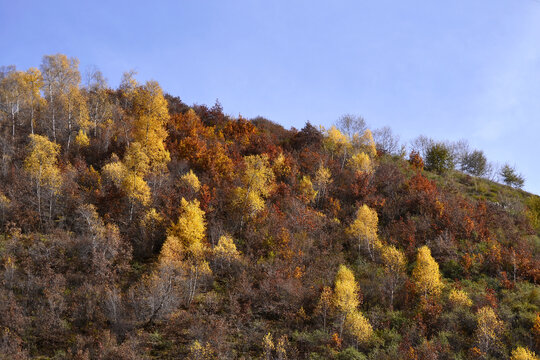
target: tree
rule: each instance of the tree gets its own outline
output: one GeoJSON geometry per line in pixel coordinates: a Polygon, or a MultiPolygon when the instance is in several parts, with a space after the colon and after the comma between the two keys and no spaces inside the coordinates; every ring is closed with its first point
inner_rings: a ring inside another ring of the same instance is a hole
{"type": "Polygon", "coordinates": [[[504,323],[498,319],[497,315],[491,307],[486,306],[478,310],[477,317],[477,328],[475,334],[479,350],[481,351],[484,356],[490,353],[490,351],[498,345],[498,335],[503,328],[504,323]]]}
{"type": "Polygon", "coordinates": [[[333,294],[332,289],[328,286],[324,286],[318,301],[315,311],[316,314],[321,314],[323,318],[323,331],[326,331],[326,320],[332,305],[333,294]]]}
{"type": "Polygon", "coordinates": [[[503,182],[507,185],[512,187],[519,188],[523,187],[525,181],[522,175],[518,174],[515,169],[515,168],[510,166],[509,164],[505,164],[502,168],[499,173],[502,178],[503,182]]]}
{"type": "Polygon", "coordinates": [[[359,289],[354,277],[354,275],[351,270],[344,265],[340,265],[335,281],[333,301],[334,305],[340,313],[340,338],[341,336],[345,319],[348,314],[356,310],[359,304],[359,289]]]}
{"type": "Polygon", "coordinates": [[[376,146],[377,150],[383,153],[394,155],[395,154],[399,154],[399,150],[404,151],[404,147],[400,148],[399,142],[400,140],[399,136],[393,134],[392,129],[386,126],[379,129],[373,130],[373,136],[376,146]]]}
{"type": "Polygon", "coordinates": [[[162,90],[158,83],[154,81],[150,81],[136,90],[133,99],[133,110],[135,118],[133,128],[133,135],[134,141],[139,142],[144,150],[149,159],[150,169],[152,173],[159,173],[164,171],[170,159],[170,155],[165,146],[165,140],[168,135],[165,126],[169,119],[167,103],[163,95],[162,90]]]}
{"type": "Polygon", "coordinates": [[[20,111],[24,98],[25,78],[23,72],[17,71],[12,67],[7,70],[0,82],[0,102],[2,111],[11,119],[12,131],[12,141],[15,142],[16,127],[17,117],[20,111]]]}
{"type": "Polygon", "coordinates": [[[205,259],[207,249],[204,240],[206,236],[206,224],[204,211],[200,209],[200,205],[199,200],[187,201],[182,197],[178,223],[172,224],[168,231],[168,236],[161,250],[160,257],[161,264],[169,264],[174,267],[182,269],[187,275],[187,285],[186,304],[189,306],[192,302],[198,290],[202,277],[210,275],[211,271],[207,261],[205,259]]]}
{"type": "Polygon", "coordinates": [[[534,352],[529,350],[529,349],[522,347],[517,347],[517,348],[513,350],[511,356],[511,360],[539,360],[539,359],[534,352]]]}
{"type": "Polygon", "coordinates": [[[447,145],[443,143],[435,143],[430,146],[427,149],[425,157],[426,170],[433,171],[439,174],[442,174],[450,170],[454,169],[454,161],[452,155],[451,149],[447,145]]]}
{"type": "Polygon", "coordinates": [[[332,182],[332,175],[329,169],[321,164],[318,169],[315,175],[314,182],[314,189],[316,192],[315,198],[318,203],[322,199],[324,199],[329,186],[332,182]]]}
{"type": "Polygon", "coordinates": [[[353,137],[352,141],[354,146],[357,151],[361,151],[365,153],[371,157],[369,158],[375,158],[377,154],[376,145],[372,133],[369,129],[366,129],[361,136],[357,135],[353,137]]]}
{"type": "Polygon", "coordinates": [[[348,161],[348,166],[355,172],[368,173],[368,174],[373,172],[373,167],[372,162],[370,158],[366,153],[360,152],[361,153],[354,154],[348,161]]]}
{"type": "Polygon", "coordinates": [[[315,200],[317,196],[318,192],[318,191],[314,190],[313,184],[309,176],[303,176],[301,180],[300,179],[299,187],[300,193],[307,203],[309,203],[315,200]]]}
{"type": "Polygon", "coordinates": [[[274,179],[274,174],[268,160],[268,156],[266,154],[262,155],[252,155],[244,157],[244,163],[245,167],[241,179],[243,186],[235,188],[234,195],[233,205],[241,211],[242,216],[241,227],[244,221],[244,216],[251,217],[263,209],[265,205],[265,199],[270,193],[274,179]]]}
{"type": "Polygon", "coordinates": [[[180,177],[180,184],[191,192],[191,194],[195,194],[200,191],[201,186],[200,182],[198,178],[195,173],[191,170],[180,177]]]}
{"type": "Polygon", "coordinates": [[[68,104],[73,101],[72,96],[78,96],[78,89],[80,82],[80,74],[78,68],[79,60],[75,58],[68,58],[66,55],[61,54],[47,55],[43,57],[41,68],[43,76],[45,92],[45,97],[48,103],[48,108],[50,116],[52,136],[56,143],[59,130],[67,126],[67,122],[72,119],[68,114],[70,106],[68,104]]]}
{"type": "Polygon", "coordinates": [[[488,168],[487,159],[482,151],[476,150],[475,151],[466,153],[461,161],[461,170],[471,175],[478,177],[484,176],[486,173],[488,168]]]}
{"type": "Polygon", "coordinates": [[[457,289],[451,289],[448,298],[449,301],[452,306],[458,308],[467,308],[471,306],[472,306],[472,301],[469,296],[465,291],[457,289]]]}
{"type": "Polygon", "coordinates": [[[364,345],[368,343],[371,338],[373,334],[373,330],[371,325],[361,312],[356,309],[347,314],[345,322],[345,326],[349,334],[354,337],[357,343],[364,345]]]}
{"type": "Polygon", "coordinates": [[[339,130],[346,135],[351,139],[353,138],[355,134],[362,134],[366,129],[366,122],[361,116],[349,114],[344,114],[337,120],[336,125],[339,130]]]}
{"type": "Polygon", "coordinates": [[[354,237],[358,242],[359,251],[362,251],[362,245],[364,245],[371,259],[374,260],[374,253],[375,247],[379,247],[380,243],[377,236],[378,218],[376,211],[363,204],[357,211],[355,219],[347,229],[348,234],[354,237]]]}
{"type": "Polygon", "coordinates": [[[323,146],[325,150],[329,153],[332,158],[335,156],[341,156],[342,160],[341,161],[342,169],[344,165],[348,155],[352,149],[352,145],[349,137],[341,132],[333,125],[329,130],[327,130],[325,136],[323,140],[323,146]]]}
{"type": "Polygon", "coordinates": [[[402,281],[404,277],[406,262],[405,256],[402,251],[390,245],[382,246],[381,253],[381,258],[384,266],[388,292],[390,293],[390,310],[393,311],[394,297],[395,292],[402,281]]]}
{"type": "Polygon", "coordinates": [[[116,158],[110,163],[104,166],[103,173],[114,182],[114,184],[126,194],[129,200],[130,206],[130,219],[132,221],[134,206],[137,201],[143,205],[147,205],[150,200],[151,195],[149,186],[144,179],[149,170],[149,159],[144,152],[140,143],[134,142],[128,148],[124,157],[124,161],[120,161],[116,158]]]}
{"type": "Polygon", "coordinates": [[[235,261],[240,260],[240,254],[237,249],[232,237],[228,235],[223,235],[218,239],[218,244],[214,247],[213,252],[214,250],[214,255],[220,266],[227,264],[228,266],[235,261]]]}
{"type": "Polygon", "coordinates": [[[438,263],[432,258],[430,249],[426,246],[422,246],[418,251],[416,263],[412,273],[413,280],[419,293],[423,294],[425,300],[427,300],[428,296],[438,296],[442,289],[443,285],[438,263]]]}
{"type": "Polygon", "coordinates": [[[27,173],[32,177],[35,182],[39,216],[41,223],[42,215],[41,207],[42,193],[42,189],[45,188],[49,190],[51,194],[49,214],[50,219],[52,216],[52,196],[59,191],[61,184],[61,176],[57,158],[60,151],[60,145],[50,141],[44,136],[34,134],[29,136],[30,140],[29,153],[26,158],[24,163],[24,167],[27,173]]]}

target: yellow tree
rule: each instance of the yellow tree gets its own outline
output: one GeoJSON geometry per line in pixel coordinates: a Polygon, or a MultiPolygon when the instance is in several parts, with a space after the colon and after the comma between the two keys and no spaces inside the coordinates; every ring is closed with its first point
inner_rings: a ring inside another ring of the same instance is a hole
{"type": "Polygon", "coordinates": [[[332,158],[335,156],[341,156],[341,167],[343,168],[348,155],[352,149],[352,145],[348,136],[339,131],[334,125],[328,130],[326,131],[326,135],[323,141],[323,146],[326,151],[330,154],[332,158]]]}
{"type": "Polygon", "coordinates": [[[513,350],[511,356],[511,360],[539,360],[539,356],[538,358],[535,353],[526,348],[522,347],[517,347],[517,348],[513,350]]]}
{"type": "Polygon", "coordinates": [[[381,257],[385,271],[385,278],[387,286],[387,289],[390,295],[390,310],[393,311],[394,296],[395,292],[400,285],[404,277],[405,272],[406,260],[404,253],[390,244],[381,248],[381,257]]]}
{"type": "Polygon", "coordinates": [[[163,263],[169,263],[176,267],[183,268],[188,275],[187,282],[187,290],[186,301],[187,305],[191,304],[198,289],[201,277],[212,273],[205,258],[207,248],[205,243],[203,242],[206,236],[206,224],[204,211],[200,207],[199,200],[187,201],[182,197],[180,210],[181,212],[177,223],[171,225],[168,231],[168,235],[160,254],[160,261],[163,263]]]}
{"type": "Polygon", "coordinates": [[[449,294],[448,297],[449,302],[453,307],[458,308],[467,308],[471,306],[472,306],[472,301],[469,296],[465,291],[458,289],[451,289],[449,294]]]}
{"type": "Polygon", "coordinates": [[[317,202],[325,198],[329,186],[332,182],[331,173],[329,169],[321,164],[318,169],[315,175],[313,183],[316,194],[315,199],[316,197],[317,202]]]}
{"type": "Polygon", "coordinates": [[[233,205],[239,209],[242,213],[242,218],[241,227],[243,224],[245,215],[250,218],[263,209],[265,205],[265,199],[270,193],[272,184],[274,180],[274,174],[269,164],[268,157],[266,154],[262,155],[253,155],[244,157],[245,168],[241,177],[242,186],[235,189],[234,194],[233,205]]]}
{"type": "Polygon", "coordinates": [[[104,174],[114,182],[117,187],[124,191],[130,202],[130,220],[132,220],[134,205],[138,202],[143,205],[147,205],[150,199],[151,194],[148,185],[143,177],[148,173],[149,165],[149,159],[143,151],[141,144],[135,142],[130,145],[126,152],[123,163],[117,159],[103,167],[104,174]]]}
{"type": "Polygon", "coordinates": [[[360,136],[356,134],[353,139],[353,143],[355,148],[365,153],[373,158],[377,155],[376,146],[373,136],[370,130],[366,129],[362,135],[360,136]]]}
{"type": "Polygon", "coordinates": [[[350,335],[354,338],[356,342],[360,344],[365,345],[369,342],[373,334],[373,330],[369,320],[365,318],[361,312],[356,309],[347,314],[345,322],[345,327],[350,335]]]}
{"type": "Polygon", "coordinates": [[[299,184],[299,189],[301,194],[307,203],[314,201],[318,193],[315,189],[314,190],[313,184],[309,176],[303,176],[299,184]]]}
{"type": "Polygon", "coordinates": [[[373,172],[373,167],[372,162],[370,158],[366,153],[361,152],[356,154],[355,154],[349,159],[347,164],[352,170],[356,172],[371,173],[373,172]]]}
{"type": "Polygon", "coordinates": [[[353,311],[356,310],[359,304],[359,288],[355,280],[354,275],[351,270],[344,265],[340,265],[335,281],[333,301],[334,305],[340,313],[340,337],[342,334],[343,326],[346,316],[353,311]]]}
{"type": "Polygon", "coordinates": [[[498,334],[502,331],[504,323],[500,320],[498,318],[494,310],[490,306],[486,306],[477,311],[477,328],[475,333],[478,346],[484,356],[488,354],[497,344],[498,340],[498,334]]]}
{"type": "Polygon", "coordinates": [[[181,176],[180,181],[181,186],[185,188],[189,191],[192,196],[199,192],[201,185],[199,180],[195,173],[191,170],[190,171],[181,176]]]}
{"type": "Polygon", "coordinates": [[[221,267],[225,264],[229,265],[235,261],[240,260],[240,254],[237,249],[233,239],[230,235],[223,235],[218,239],[218,244],[214,247],[213,252],[214,250],[214,256],[221,267]]]}
{"type": "Polygon", "coordinates": [[[24,77],[26,100],[30,108],[30,119],[31,133],[34,134],[35,122],[35,111],[43,102],[41,95],[41,90],[44,84],[42,75],[39,69],[33,67],[28,69],[24,75],[24,77]]]}
{"type": "Polygon", "coordinates": [[[133,132],[134,141],[139,142],[142,146],[150,161],[150,168],[151,172],[157,174],[164,171],[170,159],[170,155],[165,146],[165,140],[167,136],[167,132],[165,126],[169,118],[167,102],[163,95],[162,89],[156,81],[150,81],[136,90],[133,97],[133,113],[134,117],[133,132]]]}
{"type": "Polygon", "coordinates": [[[38,203],[38,209],[40,222],[42,218],[41,202],[42,200],[42,188],[48,189],[51,193],[49,215],[50,219],[52,216],[52,198],[59,190],[61,186],[61,176],[57,158],[60,151],[60,146],[53,142],[49,141],[47,137],[34,134],[29,136],[30,138],[29,152],[24,162],[24,167],[27,173],[31,176],[35,183],[38,203]]]}
{"type": "Polygon", "coordinates": [[[413,280],[419,293],[423,294],[425,300],[427,300],[428,296],[438,296],[442,289],[443,285],[438,263],[432,258],[430,249],[426,246],[422,246],[418,251],[416,263],[412,273],[413,280]]]}
{"type": "Polygon", "coordinates": [[[71,86],[66,95],[65,105],[67,116],[67,131],[68,135],[67,146],[67,150],[69,150],[73,133],[76,131],[75,126],[79,127],[78,141],[79,145],[85,144],[89,143],[87,135],[86,135],[91,124],[89,118],[86,100],[78,87],[79,86],[71,86]]]}
{"type": "Polygon", "coordinates": [[[378,219],[376,211],[363,204],[357,211],[355,219],[348,228],[346,231],[358,241],[359,250],[360,252],[363,244],[367,250],[372,260],[374,260],[374,251],[376,247],[380,247],[380,242],[377,235],[378,219]]]}

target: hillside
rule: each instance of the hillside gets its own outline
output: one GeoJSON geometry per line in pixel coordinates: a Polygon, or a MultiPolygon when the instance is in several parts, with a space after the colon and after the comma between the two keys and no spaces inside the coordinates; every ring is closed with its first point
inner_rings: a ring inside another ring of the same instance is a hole
{"type": "Polygon", "coordinates": [[[41,67],[22,71],[7,67],[0,72],[0,359],[532,359],[540,350],[540,197],[524,191],[456,170],[430,171],[433,161],[414,152],[387,150],[360,120],[348,127],[324,129],[307,123],[302,129],[288,129],[261,117],[249,120],[225,115],[220,104],[187,106],[180,98],[165,94],[156,81],[139,84],[132,73],[126,73],[118,89],[109,88],[101,74],[95,71],[83,87],[76,59],[56,55],[44,57],[41,67]]]}

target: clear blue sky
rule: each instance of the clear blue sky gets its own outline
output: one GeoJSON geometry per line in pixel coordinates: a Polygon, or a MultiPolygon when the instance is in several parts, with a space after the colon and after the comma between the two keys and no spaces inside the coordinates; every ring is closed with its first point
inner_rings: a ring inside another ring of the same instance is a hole
{"type": "Polygon", "coordinates": [[[431,0],[309,1],[292,0],[198,1],[50,1],[0,0],[0,65],[14,64],[21,69],[40,65],[42,55],[61,52],[80,59],[82,72],[91,64],[100,68],[113,86],[117,86],[123,71],[136,69],[139,80],[155,79],[171,94],[180,96],[186,103],[213,104],[218,97],[226,113],[248,117],[261,115],[288,127],[301,128],[306,121],[327,126],[345,112],[363,115],[373,129],[387,124],[406,141],[422,134],[439,139],[467,139],[473,146],[484,150],[491,161],[513,163],[526,177],[526,189],[540,195],[539,145],[540,121],[540,3],[536,0],[453,0],[444,2],[431,0]]]}

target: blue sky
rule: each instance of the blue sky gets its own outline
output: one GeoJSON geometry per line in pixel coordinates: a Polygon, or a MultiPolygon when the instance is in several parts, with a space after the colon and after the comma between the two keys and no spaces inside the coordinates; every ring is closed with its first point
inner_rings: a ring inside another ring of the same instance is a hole
{"type": "Polygon", "coordinates": [[[92,64],[101,69],[112,86],[117,86],[124,70],[136,69],[139,80],[155,79],[171,94],[180,96],[186,103],[213,104],[218,97],[226,113],[248,117],[261,115],[288,127],[301,128],[306,121],[327,126],[344,113],[362,114],[373,129],[387,124],[406,141],[422,134],[438,139],[468,139],[472,146],[484,150],[490,160],[515,165],[526,177],[525,189],[540,194],[539,144],[540,122],[540,2],[533,0],[455,0],[444,2],[425,0],[318,1],[312,0],[178,1],[50,1],[0,0],[1,65],[14,64],[21,69],[40,65],[42,55],[61,52],[80,59],[82,72],[92,64]]]}

